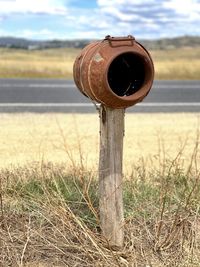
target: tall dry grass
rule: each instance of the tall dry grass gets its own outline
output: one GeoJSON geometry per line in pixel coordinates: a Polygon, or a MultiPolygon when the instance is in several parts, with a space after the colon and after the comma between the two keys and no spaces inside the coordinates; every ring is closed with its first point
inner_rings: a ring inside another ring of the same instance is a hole
{"type": "Polygon", "coordinates": [[[52,114],[23,114],[19,115],[0,114],[1,160],[0,183],[0,266],[22,267],[56,267],[73,266],[90,267],[122,267],[137,266],[168,267],[199,266],[200,226],[199,209],[200,173],[199,168],[200,150],[199,114],[126,114],[126,120],[124,170],[125,174],[123,187],[125,218],[125,243],[123,249],[114,251],[110,248],[108,240],[100,235],[98,200],[98,183],[97,179],[98,143],[98,114],[88,115],[52,114]]]}
{"type": "MultiPolygon", "coordinates": [[[[92,169],[97,171],[99,146],[99,121],[98,114],[91,114],[89,115],[79,114],[4,114],[0,113],[0,137],[1,141],[0,146],[0,167],[7,167],[11,165],[25,165],[31,162],[44,162],[65,163],[69,168],[73,167],[74,162],[85,166],[88,170],[92,169]]],[[[142,164],[151,169],[151,166],[160,166],[162,162],[158,157],[162,150],[165,157],[174,158],[185,143],[185,147],[181,161],[184,168],[189,164],[196,138],[196,133],[199,123],[199,114],[192,113],[160,114],[129,114],[125,115],[125,119],[124,158],[124,171],[129,174],[135,165],[142,164]]]]}
{"type": "MultiPolygon", "coordinates": [[[[1,48],[0,51],[1,55],[0,62],[0,77],[9,78],[68,78],[72,79],[72,71],[73,63],[80,50],[71,48],[52,49],[48,49],[36,51],[30,51],[17,49],[7,49],[1,48]]],[[[190,79],[194,79],[198,80],[200,77],[200,48],[188,48],[164,50],[157,50],[151,51],[155,67],[156,74],[155,79],[179,79],[183,80],[190,79]]]]}
{"type": "Polygon", "coordinates": [[[32,51],[16,49],[5,49],[1,48],[0,51],[1,55],[0,62],[0,77],[7,78],[68,78],[72,79],[72,74],[73,62],[79,50],[73,48],[67,49],[49,49],[37,51],[32,51]]]}
{"type": "Polygon", "coordinates": [[[155,66],[156,75],[156,79],[176,79],[185,80],[189,79],[198,80],[200,79],[200,48],[183,48],[181,49],[162,50],[158,51],[151,51],[152,56],[154,60],[155,66]]]}
{"type": "Polygon", "coordinates": [[[100,234],[97,181],[94,173],[83,171],[78,168],[70,173],[65,166],[48,164],[37,165],[37,164],[15,169],[5,169],[0,172],[1,183],[0,252],[0,266],[58,267],[71,266],[92,267],[120,267],[138,266],[165,267],[181,267],[186,266],[190,267],[199,266],[200,258],[199,250],[200,242],[200,228],[199,207],[200,173],[188,173],[178,168],[174,160],[174,165],[169,167],[166,161],[168,174],[164,176],[160,170],[154,170],[151,175],[151,180],[144,180],[136,166],[134,177],[124,177],[125,233],[125,241],[123,249],[115,250],[109,247],[109,242],[100,234]]]}

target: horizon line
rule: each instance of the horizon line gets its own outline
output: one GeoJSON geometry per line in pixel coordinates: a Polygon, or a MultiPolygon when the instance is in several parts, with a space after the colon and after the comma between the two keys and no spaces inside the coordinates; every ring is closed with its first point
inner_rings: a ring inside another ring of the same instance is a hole
{"type": "MultiPolygon", "coordinates": [[[[103,38],[67,38],[69,39],[59,38],[37,39],[25,37],[14,36],[10,35],[4,36],[5,35],[1,36],[0,34],[0,38],[7,38],[20,39],[32,41],[38,42],[53,41],[83,41],[100,40],[103,38]]],[[[180,38],[200,38],[200,35],[189,35],[185,34],[187,35],[179,35],[171,37],[163,36],[164,37],[152,38],[138,38],[136,39],[147,41],[156,41],[166,39],[170,40],[180,38]]]]}

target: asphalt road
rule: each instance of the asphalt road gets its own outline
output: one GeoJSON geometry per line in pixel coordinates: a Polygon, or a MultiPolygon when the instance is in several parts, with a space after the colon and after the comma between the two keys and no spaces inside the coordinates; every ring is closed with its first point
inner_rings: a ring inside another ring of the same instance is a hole
{"type": "MultiPolygon", "coordinates": [[[[53,79],[0,79],[0,112],[77,112],[81,113],[96,112],[94,104],[91,103],[91,101],[81,94],[72,81],[53,79]]],[[[138,104],[135,106],[127,109],[127,112],[200,112],[200,80],[198,81],[155,81],[152,90],[142,103],[138,104]]]]}

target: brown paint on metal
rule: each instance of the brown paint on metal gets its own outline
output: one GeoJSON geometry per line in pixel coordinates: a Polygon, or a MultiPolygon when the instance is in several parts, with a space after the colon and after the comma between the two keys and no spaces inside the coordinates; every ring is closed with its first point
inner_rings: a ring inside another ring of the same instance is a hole
{"type": "Polygon", "coordinates": [[[147,50],[135,40],[132,36],[124,37],[113,37],[107,36],[104,40],[91,43],[82,50],[80,55],[75,59],[73,74],[74,72],[74,81],[81,92],[88,97],[111,108],[126,108],[142,101],[145,96],[149,93],[153,82],[154,74],[154,69],[151,57],[147,50]],[[108,83],[108,72],[111,64],[116,58],[128,54],[136,56],[142,63],[144,68],[144,80],[139,90],[129,95],[125,95],[121,96],[115,93],[108,83]]]}

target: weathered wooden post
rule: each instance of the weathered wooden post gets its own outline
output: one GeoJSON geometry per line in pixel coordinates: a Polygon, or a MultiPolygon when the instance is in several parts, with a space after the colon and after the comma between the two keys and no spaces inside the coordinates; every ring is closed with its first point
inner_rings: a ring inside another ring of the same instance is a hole
{"type": "Polygon", "coordinates": [[[153,63],[148,51],[131,36],[124,37],[111,37],[107,35],[103,41],[93,42],[84,48],[79,56],[75,60],[73,73],[75,82],[77,86],[82,93],[93,101],[101,103],[100,110],[100,147],[99,170],[99,197],[100,219],[102,234],[107,240],[112,247],[122,247],[124,240],[124,218],[123,207],[122,184],[122,177],[124,122],[124,113],[126,108],[142,101],[151,89],[154,73],[153,63]]]}
{"type": "Polygon", "coordinates": [[[124,109],[114,109],[106,107],[103,105],[101,105],[100,110],[100,145],[99,168],[99,198],[100,218],[102,233],[107,239],[111,246],[116,246],[120,247],[123,245],[124,235],[124,231],[123,227],[124,221],[123,205],[122,188],[122,175],[123,153],[123,146],[124,124],[124,109]]]}

